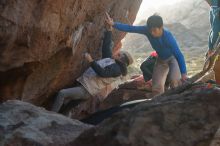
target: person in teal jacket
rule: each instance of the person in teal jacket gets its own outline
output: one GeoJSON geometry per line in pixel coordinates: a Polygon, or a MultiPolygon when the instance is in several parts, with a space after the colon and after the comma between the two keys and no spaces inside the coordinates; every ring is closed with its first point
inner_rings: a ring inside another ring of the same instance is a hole
{"type": "MultiPolygon", "coordinates": [[[[213,49],[215,49],[214,46],[215,45],[217,40],[220,35],[220,0],[206,0],[210,6],[211,7],[210,10],[210,26],[211,28],[209,36],[209,47],[208,56],[214,55],[213,54],[213,49]]],[[[220,60],[219,58],[216,62],[214,69],[215,73],[216,82],[219,84],[220,84],[220,60]]]]}
{"type": "Polygon", "coordinates": [[[206,0],[209,4],[211,8],[210,11],[210,22],[211,30],[209,36],[209,51],[212,51],[214,48],[214,46],[218,38],[220,31],[220,0],[206,0]]]}

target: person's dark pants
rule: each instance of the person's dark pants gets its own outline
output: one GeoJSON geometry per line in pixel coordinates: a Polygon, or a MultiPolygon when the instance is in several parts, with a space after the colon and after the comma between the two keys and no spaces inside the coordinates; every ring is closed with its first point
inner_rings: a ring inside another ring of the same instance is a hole
{"type": "Polygon", "coordinates": [[[59,111],[63,104],[68,104],[70,101],[75,100],[81,100],[79,99],[85,100],[91,97],[91,96],[87,90],[82,86],[78,86],[78,87],[69,88],[60,90],[58,93],[59,94],[55,97],[55,101],[52,107],[52,111],[59,112],[59,111]]]}

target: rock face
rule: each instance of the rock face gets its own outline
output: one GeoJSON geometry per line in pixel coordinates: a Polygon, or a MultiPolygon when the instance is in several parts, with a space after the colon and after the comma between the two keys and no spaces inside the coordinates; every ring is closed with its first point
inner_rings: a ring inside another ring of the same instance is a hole
{"type": "Polygon", "coordinates": [[[72,120],[60,115],[56,114],[52,112],[49,112],[41,108],[36,107],[30,104],[19,101],[9,101],[0,105],[0,146],[12,146],[16,145],[21,146],[66,146],[75,140],[75,138],[85,130],[92,127],[82,123],[76,120],[72,120]]]}
{"type": "Polygon", "coordinates": [[[156,98],[152,100],[138,105],[130,110],[125,110],[115,115],[111,118],[106,120],[98,126],[86,131],[80,136],[76,140],[72,145],[83,146],[94,146],[98,145],[113,146],[163,146],[209,146],[214,135],[219,127],[220,121],[220,108],[219,104],[220,100],[220,88],[207,88],[207,86],[197,85],[179,95],[175,95],[168,97],[164,97],[156,98]]]}
{"type": "MultiPolygon", "coordinates": [[[[109,12],[112,17],[119,21],[127,22],[133,22],[137,12],[141,3],[141,0],[83,0],[34,0],[30,1],[22,0],[2,0],[0,3],[0,101],[4,101],[8,99],[20,99],[24,101],[30,102],[36,105],[41,105],[47,102],[50,97],[57,91],[62,88],[72,85],[77,77],[84,71],[87,66],[87,62],[84,61],[83,54],[87,52],[91,53],[94,58],[98,58],[100,55],[100,51],[104,29],[104,16],[106,11],[109,12]]],[[[125,35],[118,32],[114,33],[114,41],[116,46],[125,35]]]]}

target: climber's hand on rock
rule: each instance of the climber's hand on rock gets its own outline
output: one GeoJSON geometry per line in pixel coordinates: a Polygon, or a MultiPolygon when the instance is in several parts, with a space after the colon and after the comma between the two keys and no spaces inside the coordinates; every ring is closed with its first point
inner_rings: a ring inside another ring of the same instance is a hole
{"type": "Polygon", "coordinates": [[[93,62],[93,59],[89,53],[85,53],[85,59],[89,62],[93,62]]]}
{"type": "Polygon", "coordinates": [[[106,14],[106,18],[105,19],[106,23],[112,27],[114,25],[114,21],[113,20],[107,12],[104,14],[106,14]]]}
{"type": "Polygon", "coordinates": [[[181,76],[181,80],[182,82],[186,82],[188,80],[188,76],[186,74],[182,74],[181,76]]]}

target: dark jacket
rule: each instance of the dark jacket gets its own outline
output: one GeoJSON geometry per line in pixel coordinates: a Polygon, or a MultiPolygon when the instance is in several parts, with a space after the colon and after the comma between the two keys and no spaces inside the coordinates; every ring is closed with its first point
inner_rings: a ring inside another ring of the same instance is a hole
{"type": "Polygon", "coordinates": [[[152,80],[152,77],[154,66],[156,62],[157,58],[156,56],[150,56],[141,64],[140,68],[143,74],[144,78],[144,79],[146,82],[150,80],[151,78],[152,80]]]}
{"type": "MultiPolygon", "coordinates": [[[[125,76],[127,73],[127,68],[125,64],[121,62],[116,60],[116,63],[110,65],[103,68],[95,61],[94,60],[91,64],[91,66],[93,69],[99,76],[104,77],[117,77],[121,75],[125,76]]],[[[112,32],[110,31],[106,31],[104,35],[104,37],[102,49],[102,59],[107,58],[112,58],[112,50],[113,46],[112,37],[112,32]]]]}

